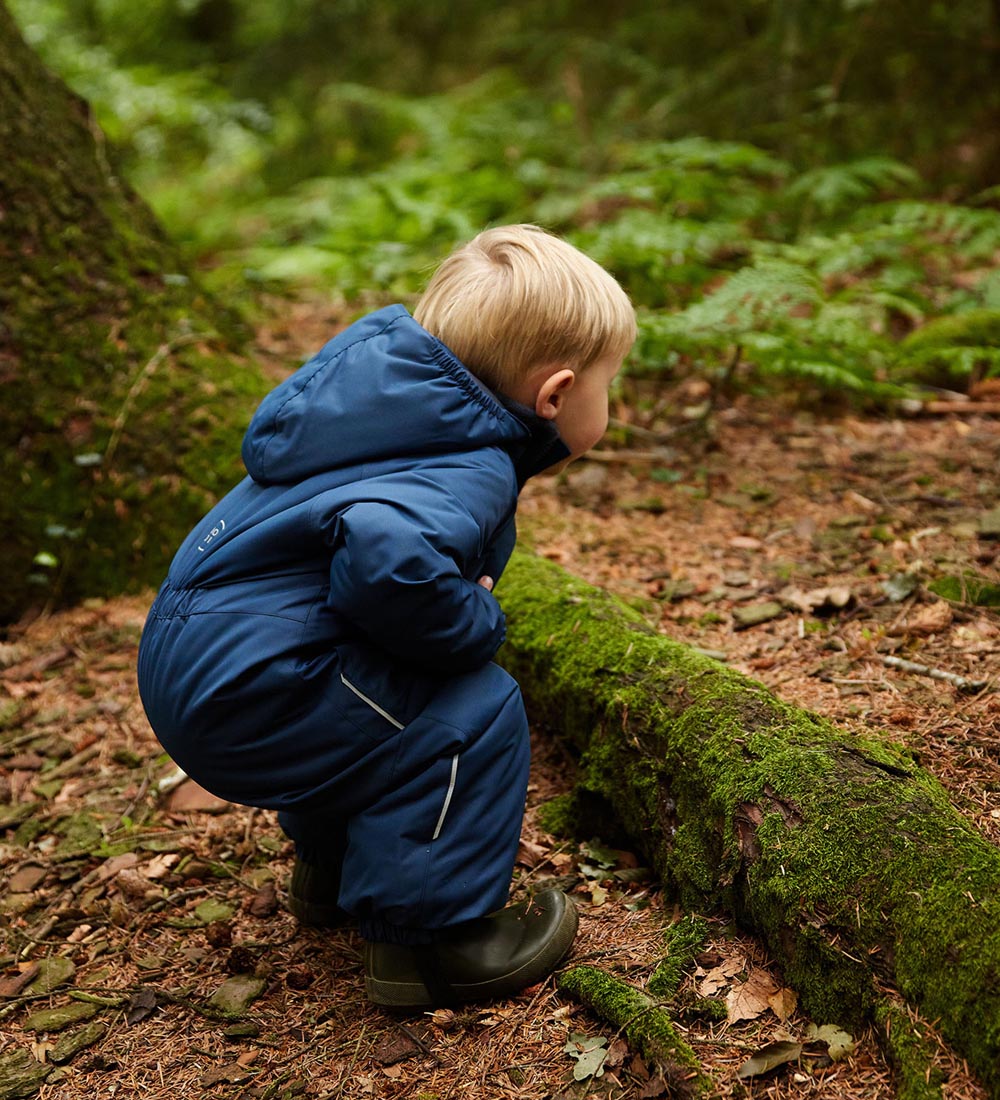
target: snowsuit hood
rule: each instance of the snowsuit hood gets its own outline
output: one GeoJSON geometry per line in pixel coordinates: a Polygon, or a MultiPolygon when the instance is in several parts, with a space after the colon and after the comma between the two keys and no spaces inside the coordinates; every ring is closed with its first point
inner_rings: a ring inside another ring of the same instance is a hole
{"type": "Polygon", "coordinates": [[[508,450],[515,462],[519,483],[569,454],[554,427],[525,407],[490,392],[457,359],[445,345],[420,326],[402,305],[393,305],[365,317],[329,342],[313,359],[264,399],[251,421],[242,446],[242,458],[251,478],[261,486],[287,484],[343,467],[406,455],[430,455],[495,446],[508,450]],[[428,416],[435,420],[433,432],[428,433],[428,416]]]}

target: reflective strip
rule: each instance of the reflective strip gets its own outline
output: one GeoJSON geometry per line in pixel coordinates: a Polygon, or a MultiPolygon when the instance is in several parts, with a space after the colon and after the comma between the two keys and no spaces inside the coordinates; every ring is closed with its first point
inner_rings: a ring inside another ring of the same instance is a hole
{"type": "Polygon", "coordinates": [[[376,702],[366,695],[346,678],[342,673],[340,677],[343,684],[352,692],[386,720],[399,730],[403,729],[404,725],[381,707],[376,702]]]}
{"type": "Polygon", "coordinates": [[[459,757],[456,753],[452,759],[450,779],[448,788],[437,824],[431,840],[436,840],[439,836],[445,820],[455,788],[459,757]]]}

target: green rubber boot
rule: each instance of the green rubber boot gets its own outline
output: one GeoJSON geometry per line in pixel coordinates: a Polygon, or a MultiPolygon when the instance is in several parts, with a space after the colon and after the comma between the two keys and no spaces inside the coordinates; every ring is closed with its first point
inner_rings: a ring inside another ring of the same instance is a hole
{"type": "Polygon", "coordinates": [[[339,869],[335,871],[304,862],[296,857],[288,889],[288,910],[304,924],[325,927],[340,927],[350,922],[352,917],[338,905],[340,881],[339,869]]]}
{"type": "Polygon", "coordinates": [[[451,1006],[467,1002],[502,998],[537,983],[551,974],[573,943],[579,921],[573,901],[558,889],[547,889],[526,902],[443,931],[438,942],[421,947],[378,942],[367,942],[364,955],[366,991],[372,1003],[399,1008],[421,1008],[451,1006]]]}

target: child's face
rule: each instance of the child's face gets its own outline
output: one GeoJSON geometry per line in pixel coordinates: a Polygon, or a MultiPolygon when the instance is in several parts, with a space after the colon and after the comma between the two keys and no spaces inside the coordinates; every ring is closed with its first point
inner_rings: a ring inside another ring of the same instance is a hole
{"type": "Polygon", "coordinates": [[[572,454],[566,459],[546,472],[557,473],[575,459],[590,450],[602,437],[607,429],[609,414],[608,399],[609,389],[623,362],[618,356],[608,356],[593,363],[584,370],[576,372],[573,383],[563,395],[554,419],[560,435],[572,454]]]}

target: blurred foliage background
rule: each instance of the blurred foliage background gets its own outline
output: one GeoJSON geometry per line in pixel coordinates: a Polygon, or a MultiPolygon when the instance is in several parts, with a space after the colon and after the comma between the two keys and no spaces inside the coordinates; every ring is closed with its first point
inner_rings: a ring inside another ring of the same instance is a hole
{"type": "Polygon", "coordinates": [[[28,42],[87,100],[119,149],[127,175],[210,280],[232,302],[251,302],[256,289],[319,287],[349,303],[375,298],[411,300],[443,253],[487,224],[532,220],[568,237],[618,275],[640,309],[641,335],[629,367],[635,372],[699,371],[711,378],[879,400],[915,383],[962,390],[1000,372],[1000,0],[746,0],[577,3],[525,0],[486,5],[467,0],[152,0],[10,0],[28,42]]]}

